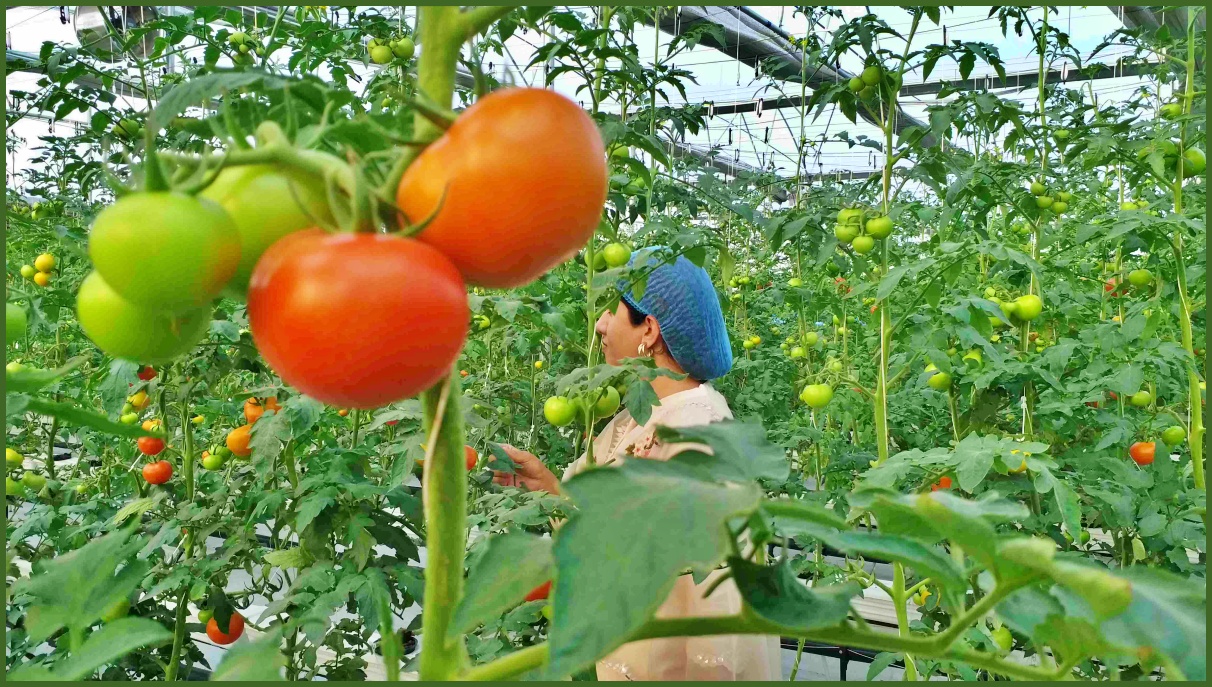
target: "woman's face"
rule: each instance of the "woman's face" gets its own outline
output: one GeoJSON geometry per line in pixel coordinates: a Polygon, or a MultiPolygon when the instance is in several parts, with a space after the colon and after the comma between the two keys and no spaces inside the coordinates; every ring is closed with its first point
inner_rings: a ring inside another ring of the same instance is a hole
{"type": "Polygon", "coordinates": [[[639,346],[645,339],[656,320],[649,318],[638,326],[631,325],[630,309],[621,299],[616,310],[613,314],[608,310],[604,311],[598,320],[595,327],[601,340],[605,362],[612,365],[618,365],[624,358],[637,356],[639,346]]]}

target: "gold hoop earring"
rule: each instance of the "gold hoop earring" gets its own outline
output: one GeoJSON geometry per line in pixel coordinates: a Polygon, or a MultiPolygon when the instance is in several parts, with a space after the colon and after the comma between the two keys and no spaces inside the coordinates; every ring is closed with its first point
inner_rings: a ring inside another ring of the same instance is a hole
{"type": "Polygon", "coordinates": [[[642,343],[638,345],[638,357],[645,357],[647,354],[647,348],[646,344],[642,343]]]}

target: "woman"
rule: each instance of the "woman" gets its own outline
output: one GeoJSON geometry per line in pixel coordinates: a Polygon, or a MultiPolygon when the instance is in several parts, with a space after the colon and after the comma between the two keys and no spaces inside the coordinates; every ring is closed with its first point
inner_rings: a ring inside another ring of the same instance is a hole
{"type": "MultiPolygon", "coordinates": [[[[684,379],[656,378],[651,384],[660,402],[645,425],[638,425],[625,409],[613,418],[594,440],[594,462],[600,466],[621,464],[631,456],[665,461],[689,445],[665,445],[655,438],[656,426],[689,427],[732,418],[726,400],[707,382],[726,373],[732,365],[732,353],[717,295],[706,272],[681,256],[675,262],[658,266],[651,272],[641,299],[626,291],[614,313],[604,312],[596,324],[606,363],[617,364],[625,357],[651,357],[658,367],[687,375],[684,379]]],[[[781,680],[778,638],[747,635],[652,639],[626,644],[597,664],[598,680],[781,680]]],[[[741,597],[734,583],[728,579],[705,600],[702,595],[724,571],[717,571],[697,586],[689,575],[679,577],[672,592],[656,614],[662,618],[734,615],[741,610],[741,597]]],[[[497,484],[560,493],[560,480],[533,454],[505,445],[516,466],[516,473],[494,473],[497,484]]],[[[584,454],[563,473],[564,481],[588,467],[584,454]]],[[[646,250],[633,257],[634,262],[652,254],[646,250]]]]}

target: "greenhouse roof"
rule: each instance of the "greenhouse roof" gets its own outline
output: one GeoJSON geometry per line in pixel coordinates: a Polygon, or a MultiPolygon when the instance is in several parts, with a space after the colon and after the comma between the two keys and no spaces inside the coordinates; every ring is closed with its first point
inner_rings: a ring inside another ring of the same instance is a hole
{"type": "MultiPolygon", "coordinates": [[[[644,65],[665,57],[672,36],[698,20],[718,24],[724,37],[722,45],[713,36],[672,59],[672,66],[692,72],[694,83],[688,83],[684,100],[675,90],[667,93],[669,105],[703,105],[709,115],[704,128],[671,145],[704,156],[713,151],[717,168],[770,169],[781,175],[794,175],[801,124],[798,64],[802,54],[787,38],[803,38],[809,30],[809,18],[791,6],[687,6],[661,17],[659,39],[651,26],[636,26],[632,38],[644,65]],[[774,65],[777,77],[757,73],[774,65]]],[[[925,20],[915,33],[914,46],[956,41],[989,43],[997,50],[1007,75],[1004,83],[988,65],[979,61],[965,80],[955,62],[942,59],[925,79],[919,70],[906,75],[899,126],[928,121],[927,107],[940,101],[940,87],[988,89],[1002,97],[1026,102],[1034,99],[1040,64],[1030,35],[1003,34],[997,17],[986,7],[958,7],[941,15],[939,26],[925,20]]],[[[844,133],[852,139],[879,138],[879,129],[862,119],[852,123],[832,105],[804,116],[803,136],[813,143],[803,164],[802,175],[851,174],[860,177],[883,166],[882,152],[837,138],[844,133]]],[[[36,56],[44,41],[78,45],[70,15],[65,25],[58,7],[15,6],[7,9],[9,72],[6,89],[32,90],[37,75],[13,73],[14,57],[36,56]]],[[[1051,21],[1068,35],[1072,45],[1086,60],[1107,35],[1124,26],[1175,21],[1175,14],[1138,7],[1062,7],[1051,21]]],[[[1149,79],[1116,62],[1132,53],[1125,45],[1101,50],[1093,59],[1105,66],[1090,86],[1103,104],[1129,99],[1149,79]]],[[[506,54],[483,65],[499,79],[534,85],[544,82],[544,65],[529,66],[540,43],[537,35],[514,34],[506,43],[506,54]]],[[[849,77],[863,68],[861,55],[845,54],[834,69],[813,68],[805,94],[810,98],[814,84],[849,77]]],[[[866,8],[843,7],[839,16],[826,16],[810,28],[825,44],[842,23],[862,15],[866,8]]],[[[910,14],[900,7],[879,7],[872,10],[893,29],[904,34],[910,28],[910,14]]],[[[1071,88],[1086,88],[1082,77],[1070,63],[1053,63],[1049,71],[1050,80],[1065,80],[1071,88]]],[[[575,98],[578,78],[571,75],[555,79],[553,87],[575,98]]],[[[40,124],[23,121],[13,130],[22,137],[34,137],[40,124]]],[[[886,39],[875,46],[899,52],[905,43],[886,39]]],[[[396,7],[360,7],[395,17],[396,7]]],[[[406,8],[405,23],[414,21],[415,8],[406,8]]],[[[604,103],[603,110],[618,112],[618,103],[604,103]]],[[[1040,9],[1031,9],[1030,16],[1037,19],[1040,9]]],[[[577,8],[590,16],[594,8],[577,8]]],[[[273,6],[255,8],[273,13],[273,6]]]]}

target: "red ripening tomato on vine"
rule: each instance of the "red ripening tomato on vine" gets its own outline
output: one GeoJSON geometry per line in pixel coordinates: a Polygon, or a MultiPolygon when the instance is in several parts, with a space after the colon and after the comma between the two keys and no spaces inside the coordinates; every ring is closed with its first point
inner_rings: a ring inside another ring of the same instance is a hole
{"type": "Polygon", "coordinates": [[[145,465],[142,470],[142,474],[144,478],[149,484],[156,485],[164,484],[171,478],[173,470],[171,463],[165,460],[161,460],[145,465]]]}
{"type": "Polygon", "coordinates": [[[233,611],[230,617],[226,633],[220,630],[216,618],[212,617],[207,621],[206,628],[207,636],[215,643],[221,645],[231,644],[241,637],[244,631],[245,621],[241,614],[233,611]]]}
{"type": "Polygon", "coordinates": [[[448,256],[470,284],[499,288],[525,285],[573,255],[589,240],[598,227],[608,188],[605,148],[593,119],[574,102],[552,91],[535,88],[507,88],[486,95],[461,114],[443,135],[423,151],[402,177],[396,201],[408,221],[415,224],[433,216],[417,238],[448,256]],[[497,201],[484,203],[484,192],[490,188],[497,201]]]}
{"type": "Polygon", "coordinates": [[[551,590],[552,582],[549,580],[529,592],[525,597],[525,601],[535,601],[547,599],[551,590]]]}
{"type": "Polygon", "coordinates": [[[1154,442],[1136,442],[1129,447],[1129,454],[1132,460],[1140,466],[1146,466],[1154,463],[1156,446],[1154,442]]]}
{"type": "Polygon", "coordinates": [[[151,457],[157,455],[163,451],[165,447],[165,441],[158,437],[140,437],[137,441],[137,447],[140,452],[151,457]]]}
{"type": "Polygon", "coordinates": [[[439,251],[414,239],[372,233],[329,233],[316,229],[290,234],[270,247],[257,264],[249,284],[247,309],[254,342],[271,368],[296,389],[330,405],[371,410],[414,395],[435,384],[453,366],[466,337],[470,315],[464,283],[456,267],[439,251]]]}

